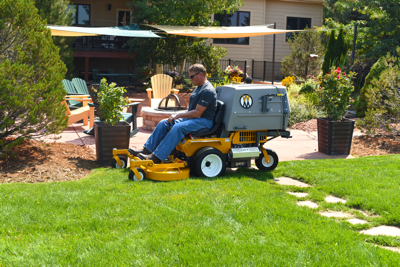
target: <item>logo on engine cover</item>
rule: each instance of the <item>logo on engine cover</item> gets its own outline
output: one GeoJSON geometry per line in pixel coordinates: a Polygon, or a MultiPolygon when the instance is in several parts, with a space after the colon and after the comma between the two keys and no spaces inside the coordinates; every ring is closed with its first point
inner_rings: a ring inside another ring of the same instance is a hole
{"type": "Polygon", "coordinates": [[[253,100],[251,96],[247,94],[245,94],[240,97],[240,103],[241,107],[245,108],[243,109],[248,109],[252,106],[253,102],[253,100]]]}

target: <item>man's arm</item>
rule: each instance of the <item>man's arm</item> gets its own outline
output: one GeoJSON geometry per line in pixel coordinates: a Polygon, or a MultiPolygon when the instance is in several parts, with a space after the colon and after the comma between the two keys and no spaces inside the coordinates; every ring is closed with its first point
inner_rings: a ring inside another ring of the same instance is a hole
{"type": "Polygon", "coordinates": [[[170,122],[173,120],[181,118],[200,118],[202,114],[203,114],[207,107],[197,104],[196,109],[184,113],[180,113],[171,115],[168,119],[168,122],[170,122]]]}

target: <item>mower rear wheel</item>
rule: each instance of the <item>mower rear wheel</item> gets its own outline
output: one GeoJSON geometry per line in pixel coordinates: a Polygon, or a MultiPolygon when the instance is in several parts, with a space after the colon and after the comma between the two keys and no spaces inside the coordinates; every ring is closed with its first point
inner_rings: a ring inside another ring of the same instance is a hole
{"type": "Polygon", "coordinates": [[[190,169],[193,176],[202,177],[214,177],[223,175],[226,169],[226,161],[225,157],[221,151],[212,147],[204,147],[197,151],[194,156],[190,169]]]}
{"type": "Polygon", "coordinates": [[[111,164],[112,168],[122,169],[127,167],[127,161],[124,157],[120,156],[118,156],[122,163],[122,167],[118,165],[117,161],[113,158],[111,164]]]}
{"type": "Polygon", "coordinates": [[[270,171],[274,170],[277,166],[279,161],[277,154],[273,151],[269,149],[266,149],[270,160],[270,164],[269,162],[268,164],[262,152],[259,157],[255,160],[256,165],[259,170],[270,171]]]}
{"type": "Polygon", "coordinates": [[[129,180],[136,181],[141,181],[145,179],[146,178],[146,174],[144,170],[138,167],[136,169],[139,173],[140,177],[136,177],[135,173],[131,170],[129,173],[129,180]]]}

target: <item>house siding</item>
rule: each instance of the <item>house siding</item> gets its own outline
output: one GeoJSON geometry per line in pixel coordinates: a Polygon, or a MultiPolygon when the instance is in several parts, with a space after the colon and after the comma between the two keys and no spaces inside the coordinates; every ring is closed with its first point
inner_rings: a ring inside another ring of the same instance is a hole
{"type": "MultiPolygon", "coordinates": [[[[311,28],[315,26],[319,27],[322,26],[323,21],[323,5],[320,3],[297,2],[279,1],[266,1],[266,11],[265,22],[266,24],[276,22],[276,29],[286,29],[286,17],[298,17],[311,18],[311,28]]],[[[285,34],[276,34],[276,47],[275,60],[279,63],[283,57],[289,55],[291,51],[290,48],[285,41],[285,34]]],[[[263,38],[265,38],[265,43],[264,47],[265,59],[268,61],[272,61],[273,47],[273,35],[268,35],[263,38]]]]}
{"type": "MultiPolygon", "coordinates": [[[[275,1],[265,0],[243,0],[244,5],[238,9],[241,11],[250,11],[251,22],[250,25],[264,25],[276,23],[276,29],[286,29],[286,17],[289,16],[311,18],[312,20],[312,27],[317,26],[322,26],[323,10],[323,0],[313,0],[303,1],[297,0],[287,1],[273,0],[275,1]]],[[[222,59],[251,60],[261,61],[265,59],[268,61],[272,61],[273,57],[273,35],[265,35],[267,36],[250,37],[250,45],[230,45],[214,44],[217,45],[229,48],[227,56],[222,59]]],[[[290,55],[290,49],[285,40],[285,34],[276,34],[276,44],[275,61],[280,62],[284,56],[290,55]]],[[[271,25],[269,28],[273,28],[271,25]]]]}
{"type": "Polygon", "coordinates": [[[72,2],[75,4],[90,4],[91,8],[90,27],[104,27],[117,26],[117,14],[118,10],[131,10],[126,6],[127,0],[117,0],[112,1],[106,0],[98,0],[94,2],[90,0],[76,0],[72,2]],[[112,7],[110,11],[108,10],[108,6],[111,2],[112,7]]]}

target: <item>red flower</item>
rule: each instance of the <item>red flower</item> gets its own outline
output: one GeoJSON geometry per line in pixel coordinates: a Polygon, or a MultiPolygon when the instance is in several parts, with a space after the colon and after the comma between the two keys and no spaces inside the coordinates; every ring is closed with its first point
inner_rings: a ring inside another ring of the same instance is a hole
{"type": "Polygon", "coordinates": [[[344,76],[346,76],[346,73],[343,73],[344,76]]]}
{"type": "Polygon", "coordinates": [[[337,79],[341,78],[339,77],[341,76],[337,75],[337,79]]]}

